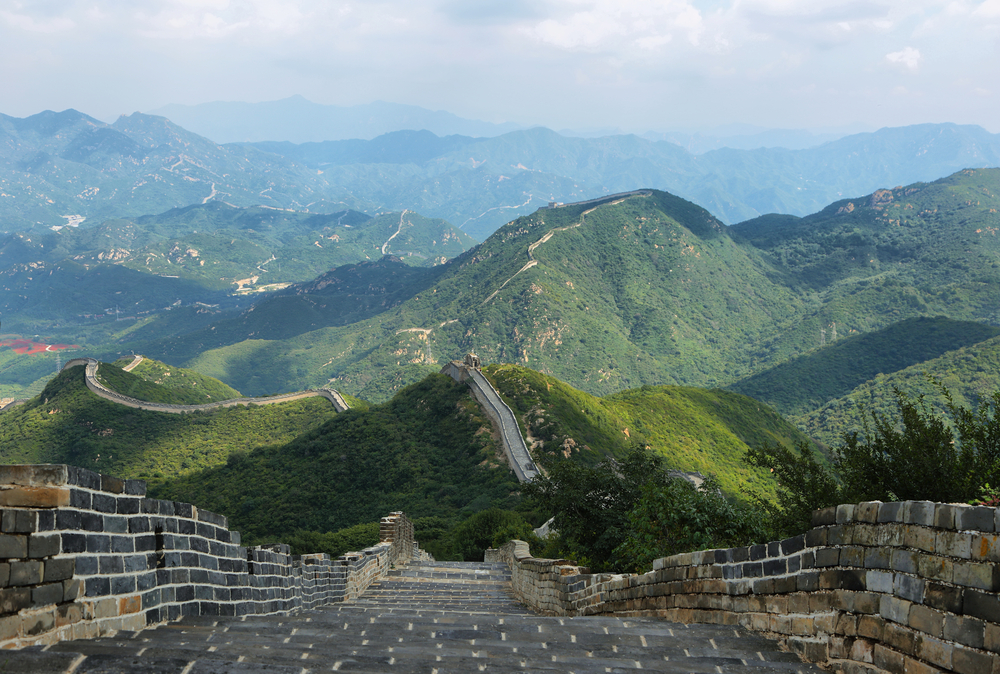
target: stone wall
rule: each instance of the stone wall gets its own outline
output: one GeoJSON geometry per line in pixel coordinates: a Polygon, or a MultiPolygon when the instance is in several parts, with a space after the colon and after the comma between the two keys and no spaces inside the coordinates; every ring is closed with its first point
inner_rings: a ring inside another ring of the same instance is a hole
{"type": "Polygon", "coordinates": [[[461,383],[467,384],[498,432],[509,464],[520,482],[530,481],[540,474],[529,454],[514,413],[502,400],[492,385],[479,370],[456,361],[446,363],[441,372],[461,383]]]}
{"type": "Polygon", "coordinates": [[[570,561],[532,558],[525,542],[512,541],[499,550],[488,551],[487,561],[505,561],[511,566],[513,590],[524,603],[543,611],[563,615],[611,614],[653,616],[686,623],[737,624],[776,638],[808,660],[829,665],[836,671],[904,674],[942,671],[963,674],[1000,674],[1000,509],[920,502],[885,503],[871,502],[819,510],[813,515],[814,528],[804,535],[762,545],[688,553],[656,560],[653,571],[640,575],[592,574],[570,561]]]}
{"type": "MultiPolygon", "coordinates": [[[[188,405],[150,402],[123,395],[104,386],[96,377],[100,362],[92,358],[76,358],[69,361],[63,366],[63,370],[81,365],[85,366],[85,382],[90,391],[107,400],[130,407],[144,410],[178,414],[197,411],[204,411],[241,405],[266,405],[287,402],[309,397],[323,397],[329,401],[339,413],[350,409],[343,397],[336,390],[325,388],[308,390],[272,396],[253,398],[245,397],[209,403],[188,405]]],[[[0,408],[2,412],[5,408],[0,408]]]]}
{"type": "Polygon", "coordinates": [[[145,482],[120,479],[65,465],[0,466],[0,648],[99,636],[119,629],[138,630],[148,625],[185,616],[285,613],[355,598],[396,563],[421,555],[413,538],[413,525],[401,512],[381,519],[379,545],[332,560],[325,554],[292,557],[286,544],[242,548],[239,533],[228,530],[226,518],[184,503],[145,498],[145,482]]]}

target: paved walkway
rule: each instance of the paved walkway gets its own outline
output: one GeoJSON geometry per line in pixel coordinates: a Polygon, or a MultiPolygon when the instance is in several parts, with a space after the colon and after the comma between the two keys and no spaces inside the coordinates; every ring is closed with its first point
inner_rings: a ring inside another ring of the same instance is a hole
{"type": "Polygon", "coordinates": [[[290,616],[207,619],[188,619],[142,631],[89,641],[63,642],[50,647],[0,653],[0,672],[95,674],[146,672],[153,674],[199,674],[352,672],[418,674],[543,672],[614,673],[642,669],[679,674],[801,674],[821,672],[815,666],[802,664],[795,655],[777,651],[772,641],[732,627],[675,624],[651,619],[624,619],[605,617],[558,618],[535,615],[508,595],[509,573],[504,565],[431,562],[395,570],[356,601],[290,616]]]}

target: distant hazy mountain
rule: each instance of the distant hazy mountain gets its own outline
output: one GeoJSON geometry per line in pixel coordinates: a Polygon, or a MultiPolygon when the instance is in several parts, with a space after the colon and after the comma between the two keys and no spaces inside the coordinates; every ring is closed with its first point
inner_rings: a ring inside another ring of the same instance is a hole
{"type": "Polygon", "coordinates": [[[268,141],[285,141],[297,143],[350,139],[371,139],[386,133],[402,130],[427,130],[439,136],[458,134],[477,137],[490,137],[526,127],[512,123],[498,124],[462,118],[446,111],[434,111],[416,106],[377,101],[372,103],[346,107],[314,103],[299,95],[281,100],[257,103],[233,102],[213,102],[196,105],[167,105],[150,113],[168,118],[187,129],[220,143],[268,141]]]}

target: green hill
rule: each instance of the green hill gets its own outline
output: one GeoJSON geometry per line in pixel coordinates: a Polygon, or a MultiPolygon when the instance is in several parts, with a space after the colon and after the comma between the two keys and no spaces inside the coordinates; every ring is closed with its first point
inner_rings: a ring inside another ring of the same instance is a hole
{"type": "Polygon", "coordinates": [[[1000,328],[974,322],[949,320],[943,317],[929,318],[924,317],[904,320],[885,328],[867,334],[851,335],[728,386],[727,388],[765,402],[785,415],[800,415],[819,408],[829,401],[845,395],[878,375],[890,374],[938,357],[948,352],[987,340],[1000,334],[1000,328]]]}
{"type": "MultiPolygon", "coordinates": [[[[153,489],[157,497],[186,500],[229,516],[234,526],[257,540],[296,530],[333,531],[377,518],[382,510],[402,509],[413,517],[438,516],[448,523],[490,506],[515,507],[519,488],[504,460],[488,421],[466,387],[436,373],[400,390],[390,401],[364,410],[351,410],[283,446],[263,447],[231,459],[226,465],[166,481],[153,489]]],[[[672,387],[646,387],[598,399],[551,377],[514,364],[487,367],[484,372],[516,412],[536,460],[545,465],[563,458],[592,464],[608,455],[623,456],[632,445],[647,445],[665,456],[671,468],[717,474],[726,490],[738,495],[744,486],[754,485],[767,494],[771,489],[769,478],[743,463],[747,443],[765,439],[789,444],[806,439],[771,409],[736,393],[672,387]]]]}
{"type": "Polygon", "coordinates": [[[969,346],[960,348],[937,357],[892,373],[879,374],[843,395],[813,410],[789,418],[809,435],[829,445],[838,444],[844,433],[855,432],[863,433],[864,415],[873,411],[894,419],[897,413],[892,391],[895,386],[912,398],[924,394],[931,409],[944,413],[944,398],[930,379],[941,382],[949,389],[957,403],[974,409],[978,403],[988,400],[991,395],[1000,389],[1000,336],[969,346]]]}
{"type": "Polygon", "coordinates": [[[351,410],[334,417],[320,427],[280,446],[263,447],[233,456],[226,465],[162,482],[151,489],[153,497],[184,500],[226,515],[249,542],[299,530],[327,532],[374,520],[393,510],[402,510],[414,518],[433,516],[449,521],[492,506],[514,506],[519,486],[511,471],[503,464],[502,451],[492,436],[489,422],[465,387],[438,373],[400,391],[391,401],[367,410],[351,410]]]}
{"type": "Polygon", "coordinates": [[[146,401],[173,404],[201,404],[243,397],[240,392],[215,379],[191,370],[176,368],[154,360],[145,358],[130,372],[125,372],[122,368],[130,364],[134,359],[126,357],[98,369],[97,378],[100,382],[112,390],[127,396],[146,401]]]}
{"type": "Polygon", "coordinates": [[[686,387],[649,386],[623,391],[601,398],[577,390],[553,377],[517,365],[491,365],[482,370],[515,413],[525,434],[525,440],[538,461],[544,465],[562,457],[593,464],[610,454],[620,458],[633,446],[647,446],[665,457],[667,466],[673,469],[717,475],[724,490],[739,495],[743,487],[753,484],[767,493],[771,491],[770,482],[758,471],[747,466],[743,459],[748,445],[778,442],[790,447],[809,439],[772,409],[749,397],[717,389],[710,390],[686,387]]]}
{"type": "MultiPolygon", "coordinates": [[[[392,283],[372,281],[374,301],[349,283],[327,289],[321,299],[305,285],[295,294],[304,311],[290,311],[290,321],[245,312],[238,320],[142,350],[168,362],[187,365],[251,393],[290,390],[332,382],[338,388],[378,401],[449,360],[474,350],[486,362],[515,362],[548,373],[596,396],[647,385],[726,386],[839,338],[874,332],[909,318],[943,316],[953,320],[1000,324],[995,298],[1000,292],[1000,236],[990,233],[1000,228],[1000,169],[964,172],[933,184],[919,184],[837,204],[808,219],[765,218],[728,228],[692,203],[661,192],[538,211],[504,226],[482,244],[436,270],[431,284],[410,295],[384,292],[392,283]]],[[[368,267],[364,273],[371,279],[392,269],[368,267]]]]}
{"type": "MultiPolygon", "coordinates": [[[[234,452],[245,452],[259,446],[286,442],[322,424],[337,414],[328,400],[320,398],[310,398],[267,406],[244,406],[184,414],[171,414],[134,409],[102,399],[86,389],[83,365],[65,370],[48,383],[39,396],[0,415],[0,463],[67,463],[122,477],[154,480],[169,475],[174,476],[225,463],[234,452]]],[[[112,375],[105,380],[113,387],[132,382],[145,398],[173,401],[186,396],[186,389],[161,386],[103,363],[98,372],[112,375]]]]}

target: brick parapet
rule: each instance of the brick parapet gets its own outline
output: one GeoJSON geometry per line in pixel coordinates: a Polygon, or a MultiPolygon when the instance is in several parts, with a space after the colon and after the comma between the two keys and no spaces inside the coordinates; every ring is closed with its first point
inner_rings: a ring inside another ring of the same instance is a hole
{"type": "Polygon", "coordinates": [[[686,553],[656,560],[652,571],[639,575],[592,574],[570,561],[533,558],[525,542],[512,541],[487,557],[511,565],[513,589],[522,601],[538,610],[561,615],[620,615],[653,616],[688,623],[736,624],[776,638],[808,660],[850,672],[882,672],[943,671],[961,674],[999,674],[1000,662],[1000,509],[925,502],[880,503],[871,502],[827,508],[814,513],[812,530],[803,535],[761,545],[686,553]]]}
{"type": "Polygon", "coordinates": [[[213,615],[228,616],[287,613],[354,598],[393,566],[423,554],[413,539],[413,525],[401,512],[382,519],[378,545],[331,560],[327,554],[292,556],[286,544],[243,548],[239,532],[229,531],[226,517],[183,503],[145,498],[146,485],[143,481],[124,480],[65,465],[0,466],[0,648],[92,637],[123,629],[133,630],[184,616],[213,615]]]}

